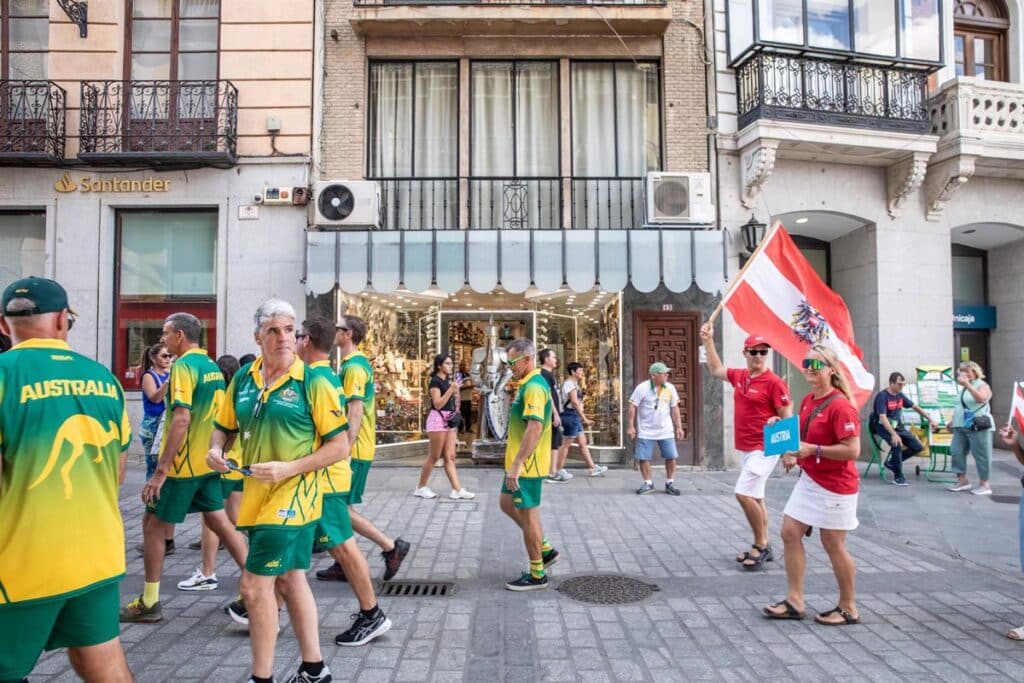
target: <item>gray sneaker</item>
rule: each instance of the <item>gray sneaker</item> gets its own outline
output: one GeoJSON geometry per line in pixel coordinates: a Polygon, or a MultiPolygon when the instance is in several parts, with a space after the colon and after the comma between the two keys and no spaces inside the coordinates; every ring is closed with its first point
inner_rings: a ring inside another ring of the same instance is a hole
{"type": "Polygon", "coordinates": [[[654,488],[653,483],[644,482],[642,486],[636,490],[636,495],[644,495],[653,492],[654,488]]]}
{"type": "Polygon", "coordinates": [[[162,613],[161,604],[159,601],[148,607],[144,605],[141,595],[127,604],[120,611],[120,623],[156,623],[162,620],[162,613]]]}
{"type": "Polygon", "coordinates": [[[673,482],[666,482],[665,486],[665,490],[666,494],[677,496],[681,495],[680,490],[675,486],[673,482]]]}

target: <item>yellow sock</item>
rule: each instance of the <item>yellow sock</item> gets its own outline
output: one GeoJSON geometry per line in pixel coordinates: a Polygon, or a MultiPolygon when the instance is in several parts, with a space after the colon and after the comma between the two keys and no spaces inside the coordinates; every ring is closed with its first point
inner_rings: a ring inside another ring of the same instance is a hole
{"type": "Polygon", "coordinates": [[[155,582],[145,582],[142,598],[143,604],[147,607],[151,607],[159,601],[160,581],[155,582]]]}
{"type": "Polygon", "coordinates": [[[554,548],[545,537],[542,541],[542,552],[545,553],[549,552],[554,548]]]}
{"type": "Polygon", "coordinates": [[[545,571],[543,565],[543,560],[530,560],[530,572],[531,576],[535,579],[539,579],[545,577],[545,571]]]}

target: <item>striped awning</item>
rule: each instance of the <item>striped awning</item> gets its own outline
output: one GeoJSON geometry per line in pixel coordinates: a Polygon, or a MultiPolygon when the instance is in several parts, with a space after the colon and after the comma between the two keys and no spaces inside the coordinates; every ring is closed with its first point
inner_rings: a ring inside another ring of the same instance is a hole
{"type": "Polygon", "coordinates": [[[307,232],[306,291],[319,295],[330,291],[337,285],[345,292],[358,293],[370,288],[380,293],[404,289],[418,294],[430,290],[455,293],[467,286],[480,293],[489,293],[499,286],[510,293],[522,293],[532,286],[548,293],[566,287],[581,293],[597,288],[615,292],[624,290],[629,283],[640,292],[651,292],[663,284],[670,292],[686,292],[694,283],[703,291],[714,294],[723,290],[726,280],[726,233],[720,230],[680,230],[658,229],[628,230],[475,230],[307,232]]]}

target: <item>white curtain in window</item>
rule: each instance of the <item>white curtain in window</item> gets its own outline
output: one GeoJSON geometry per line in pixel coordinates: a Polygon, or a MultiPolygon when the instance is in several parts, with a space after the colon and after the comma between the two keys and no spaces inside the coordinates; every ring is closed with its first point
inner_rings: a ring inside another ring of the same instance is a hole
{"type": "Polygon", "coordinates": [[[409,63],[379,63],[372,66],[370,76],[370,109],[369,113],[370,145],[369,172],[372,177],[412,176],[411,156],[412,128],[412,78],[413,66],[409,63]]]}
{"type": "Polygon", "coordinates": [[[553,177],[559,175],[559,120],[557,64],[550,62],[521,62],[516,65],[517,88],[516,145],[516,175],[530,177],[542,176],[553,177]]]}
{"type": "Polygon", "coordinates": [[[457,90],[458,82],[457,63],[422,63],[415,66],[415,85],[416,91],[415,114],[415,175],[419,177],[448,177],[457,175],[457,150],[458,111],[457,90]]]}
{"type": "Polygon", "coordinates": [[[120,294],[125,297],[148,296],[164,297],[179,296],[215,296],[215,260],[218,216],[216,212],[131,212],[121,216],[121,253],[120,294]]]}

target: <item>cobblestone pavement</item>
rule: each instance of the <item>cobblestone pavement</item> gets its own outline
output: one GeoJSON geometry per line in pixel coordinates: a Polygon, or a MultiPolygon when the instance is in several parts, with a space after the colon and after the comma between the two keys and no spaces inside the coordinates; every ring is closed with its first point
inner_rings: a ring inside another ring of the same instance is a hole
{"type": "MultiPolygon", "coordinates": [[[[733,558],[750,540],[732,491],[735,473],[684,473],[676,478],[683,493],[678,499],[662,494],[659,472],[654,495],[637,496],[638,474],[624,469],[593,479],[580,470],[570,484],[544,485],[544,530],[564,558],[550,570],[554,589],[567,577],[590,573],[625,574],[657,585],[660,590],[642,602],[620,606],[599,606],[574,601],[557,590],[518,594],[503,590],[502,582],[526,569],[520,534],[498,509],[499,470],[465,468],[462,482],[479,496],[473,501],[449,501],[441,472],[433,479],[440,498],[429,502],[411,496],[418,469],[375,467],[361,510],[389,534],[411,540],[413,549],[396,579],[454,580],[455,594],[447,598],[382,597],[381,604],[395,625],[390,633],[366,647],[341,649],[332,637],[346,628],[357,605],[346,584],[311,582],[317,598],[324,655],[337,680],[380,681],[762,681],[766,680],[913,681],[1021,680],[1024,645],[1004,638],[1006,628],[1024,623],[1024,581],[1012,561],[1017,552],[1016,505],[946,492],[942,486],[914,479],[909,489],[885,485],[873,476],[865,480],[861,497],[861,527],[849,536],[858,571],[858,602],[863,625],[831,628],[805,622],[773,622],[760,617],[760,606],[785,596],[785,578],[781,560],[756,575],[741,571],[733,558]]],[[[239,570],[220,552],[219,590],[199,594],[176,591],[174,583],[190,574],[200,557],[186,546],[198,536],[197,518],[191,517],[177,531],[178,550],[166,563],[162,592],[165,619],[161,624],[125,626],[121,634],[137,681],[246,681],[250,653],[245,630],[230,622],[220,609],[236,594],[239,570]]],[[[121,498],[128,529],[128,574],[120,590],[126,599],[142,590],[142,561],[133,548],[140,540],[142,466],[133,464],[121,498]]],[[[828,610],[835,604],[836,592],[830,566],[817,537],[808,541],[807,612],[828,610]]],[[[42,657],[30,680],[75,680],[62,651],[42,657]]],[[[279,681],[299,664],[297,641],[286,625],[278,642],[276,668],[279,681]]],[[[768,498],[775,535],[794,476],[772,478],[768,498]]],[[[1003,458],[993,482],[998,494],[1020,495],[1013,469],[1003,458]]],[[[379,551],[361,539],[375,577],[384,571],[379,551]]],[[[328,556],[314,560],[314,569],[328,566],[328,556]]]]}

